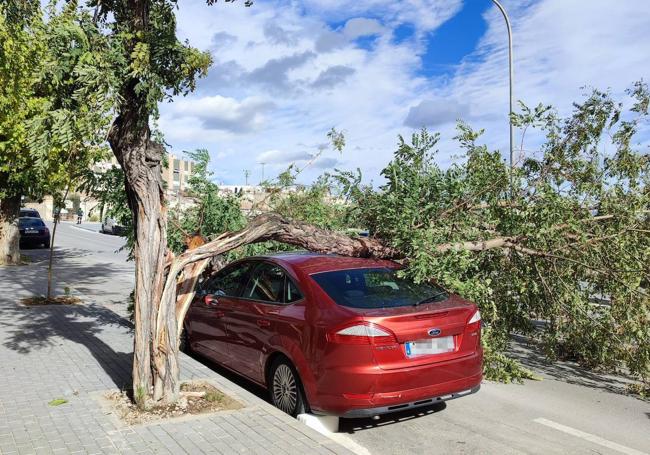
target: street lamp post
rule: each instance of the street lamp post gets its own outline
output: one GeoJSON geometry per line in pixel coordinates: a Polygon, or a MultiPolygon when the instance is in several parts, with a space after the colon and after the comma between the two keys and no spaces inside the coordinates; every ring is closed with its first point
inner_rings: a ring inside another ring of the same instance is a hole
{"type": "Polygon", "coordinates": [[[513,58],[512,30],[510,20],[505,9],[498,0],[492,0],[503,16],[507,27],[508,37],[509,72],[509,126],[510,144],[509,153],[510,175],[510,187],[511,199],[513,194],[513,181],[514,159],[514,133],[512,120],[513,108],[513,87],[514,81],[513,58]]]}

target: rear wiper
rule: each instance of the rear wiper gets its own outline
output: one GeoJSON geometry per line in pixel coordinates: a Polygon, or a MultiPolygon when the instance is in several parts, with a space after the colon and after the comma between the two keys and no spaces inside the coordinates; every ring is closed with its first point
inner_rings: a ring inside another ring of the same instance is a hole
{"type": "Polygon", "coordinates": [[[441,291],[437,293],[418,302],[413,305],[414,306],[418,306],[421,304],[428,303],[434,301],[434,300],[442,295],[444,295],[448,293],[445,291],[441,291]]]}

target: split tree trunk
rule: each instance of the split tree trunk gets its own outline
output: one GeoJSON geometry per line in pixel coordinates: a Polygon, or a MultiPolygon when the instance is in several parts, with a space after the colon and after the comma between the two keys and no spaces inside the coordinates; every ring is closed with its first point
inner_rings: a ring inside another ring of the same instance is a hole
{"type": "Polygon", "coordinates": [[[179,393],[178,353],[168,347],[178,345],[174,312],[158,324],[159,313],[168,314],[167,310],[161,307],[161,297],[164,281],[164,265],[167,254],[167,218],[161,169],[164,147],[150,139],[150,130],[147,124],[142,124],[141,116],[127,108],[116,119],[109,134],[109,143],[125,174],[125,184],[129,205],[133,215],[135,242],[134,252],[136,269],[135,292],[135,330],[133,372],[133,390],[137,403],[143,407],[177,401],[179,393]]]}
{"type": "Polygon", "coordinates": [[[20,263],[19,235],[18,222],[21,198],[20,196],[13,196],[0,200],[0,264],[11,265],[15,265],[20,263]]]}

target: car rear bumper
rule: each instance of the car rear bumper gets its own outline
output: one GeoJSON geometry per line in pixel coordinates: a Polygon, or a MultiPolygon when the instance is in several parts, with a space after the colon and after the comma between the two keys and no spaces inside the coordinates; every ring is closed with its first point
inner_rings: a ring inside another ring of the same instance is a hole
{"type": "Polygon", "coordinates": [[[50,235],[45,236],[41,236],[37,235],[38,236],[21,236],[19,240],[20,245],[37,245],[44,244],[49,245],[50,241],[50,235]]]}
{"type": "Polygon", "coordinates": [[[482,378],[482,348],[471,355],[443,362],[394,370],[383,370],[374,365],[350,370],[331,369],[327,375],[327,390],[322,386],[311,409],[316,413],[346,417],[358,417],[378,415],[423,406],[431,405],[437,402],[458,398],[478,391],[482,378]]]}
{"type": "Polygon", "coordinates": [[[478,392],[480,388],[480,384],[473,388],[451,393],[445,395],[419,399],[415,401],[389,406],[384,406],[371,408],[355,409],[346,412],[340,417],[349,418],[356,418],[371,417],[389,413],[409,410],[432,405],[439,402],[447,401],[469,395],[478,392]]]}

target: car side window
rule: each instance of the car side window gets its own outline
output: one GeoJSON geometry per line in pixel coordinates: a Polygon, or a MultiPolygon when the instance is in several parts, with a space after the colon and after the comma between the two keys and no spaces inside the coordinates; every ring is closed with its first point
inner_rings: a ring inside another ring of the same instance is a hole
{"type": "Polygon", "coordinates": [[[300,291],[294,283],[289,277],[286,277],[286,292],[285,303],[292,303],[297,301],[303,298],[303,297],[300,291]]]}
{"type": "Polygon", "coordinates": [[[262,263],[254,270],[248,283],[244,289],[242,297],[249,299],[258,300],[273,303],[284,303],[285,274],[282,268],[274,264],[268,263],[262,263]]]}
{"type": "Polygon", "coordinates": [[[247,279],[254,264],[250,263],[243,263],[225,269],[219,272],[213,277],[206,280],[202,287],[202,294],[209,294],[217,296],[225,296],[236,297],[240,296],[240,290],[247,279]]]}

